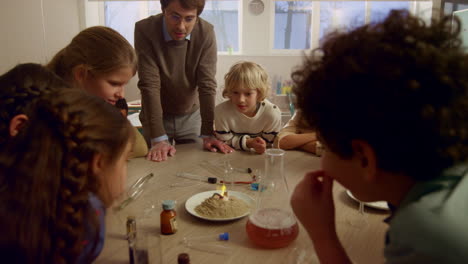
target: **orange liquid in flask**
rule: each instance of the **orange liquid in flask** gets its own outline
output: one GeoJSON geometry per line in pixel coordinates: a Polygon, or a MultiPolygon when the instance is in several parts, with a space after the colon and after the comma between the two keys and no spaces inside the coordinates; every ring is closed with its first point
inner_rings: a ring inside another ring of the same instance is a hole
{"type": "Polygon", "coordinates": [[[259,246],[272,249],[286,247],[297,238],[299,230],[297,222],[293,215],[287,211],[275,208],[265,208],[259,210],[250,216],[246,225],[246,231],[251,241],[259,246]]]}

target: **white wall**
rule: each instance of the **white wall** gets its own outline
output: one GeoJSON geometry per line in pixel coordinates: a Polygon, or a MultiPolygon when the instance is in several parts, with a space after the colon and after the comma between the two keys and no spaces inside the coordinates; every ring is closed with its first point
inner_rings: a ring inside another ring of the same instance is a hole
{"type": "MultiPolygon", "coordinates": [[[[0,44],[0,74],[5,72],[19,63],[31,62],[46,63],[52,58],[55,53],[68,44],[79,31],[87,27],[100,23],[100,21],[80,20],[86,5],[95,3],[82,0],[21,0],[7,1],[0,1],[0,33],[2,37],[0,44]]],[[[270,75],[280,75],[287,79],[290,75],[291,68],[301,62],[301,56],[265,56],[253,40],[265,39],[256,36],[243,39],[243,43],[247,56],[233,55],[218,55],[217,79],[220,94],[222,90],[224,75],[232,64],[240,60],[251,60],[263,65],[270,75]]],[[[128,84],[126,90],[126,96],[129,101],[139,99],[140,95],[137,84],[137,75],[128,84]]],[[[256,25],[261,28],[268,28],[267,25],[256,24],[255,21],[262,21],[257,18],[251,21],[248,26],[256,25]]],[[[218,96],[218,102],[223,100],[218,96]]]]}
{"type": "Polygon", "coordinates": [[[1,36],[0,47],[0,74],[5,72],[19,63],[32,62],[41,63],[45,63],[60,49],[70,42],[71,38],[79,32],[79,21],[77,0],[16,0],[12,1],[1,1],[0,6],[0,32],[1,36]]]}
{"type": "Polygon", "coordinates": [[[218,61],[216,78],[218,83],[218,88],[217,101],[218,103],[224,100],[221,95],[222,91],[224,87],[224,76],[228,71],[231,66],[236,62],[242,60],[254,61],[262,66],[268,73],[271,80],[275,76],[281,76],[283,80],[289,79],[293,68],[301,64],[302,60],[302,56],[287,56],[283,55],[273,56],[256,56],[226,55],[218,56],[218,61]]]}

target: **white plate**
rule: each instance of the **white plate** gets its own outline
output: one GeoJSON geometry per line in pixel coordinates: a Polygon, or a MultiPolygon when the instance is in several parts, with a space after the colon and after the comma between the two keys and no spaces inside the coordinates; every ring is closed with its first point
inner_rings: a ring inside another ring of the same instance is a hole
{"type": "MultiPolygon", "coordinates": [[[[185,206],[186,209],[190,214],[199,218],[211,221],[227,221],[239,219],[244,217],[248,215],[251,210],[244,214],[236,217],[226,218],[211,218],[199,215],[195,210],[195,207],[199,205],[206,199],[211,197],[215,193],[219,193],[219,191],[207,191],[200,193],[196,194],[191,197],[186,201],[185,206]]],[[[241,192],[229,191],[229,195],[235,196],[237,198],[242,200],[248,204],[252,209],[254,205],[254,199],[248,195],[241,192]]]]}
{"type": "MultiPolygon", "coordinates": [[[[374,202],[364,202],[364,206],[365,205],[372,208],[383,210],[389,210],[389,208],[387,202],[383,201],[378,201],[374,202]]],[[[346,190],[347,195],[354,200],[358,202],[361,202],[356,198],[354,197],[350,190],[346,190]]]]}

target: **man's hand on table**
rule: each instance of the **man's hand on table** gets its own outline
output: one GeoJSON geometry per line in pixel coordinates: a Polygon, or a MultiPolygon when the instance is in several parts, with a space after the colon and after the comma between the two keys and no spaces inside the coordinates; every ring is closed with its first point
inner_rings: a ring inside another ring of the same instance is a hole
{"type": "Polygon", "coordinates": [[[148,152],[146,159],[149,160],[158,162],[162,161],[166,161],[168,156],[174,156],[176,152],[176,151],[175,147],[171,145],[168,141],[164,140],[164,141],[157,142],[152,144],[152,146],[148,152]]]}
{"type": "Polygon", "coordinates": [[[212,152],[216,152],[219,150],[218,149],[223,153],[225,154],[230,153],[234,151],[234,149],[230,147],[230,146],[219,140],[215,138],[211,137],[206,137],[204,138],[203,139],[203,143],[204,149],[208,150],[212,152]]]}

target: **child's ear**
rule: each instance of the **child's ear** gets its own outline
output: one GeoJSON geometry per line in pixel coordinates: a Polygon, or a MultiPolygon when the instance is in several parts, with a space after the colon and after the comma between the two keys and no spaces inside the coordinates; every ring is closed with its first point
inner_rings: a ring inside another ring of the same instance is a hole
{"type": "Polygon", "coordinates": [[[91,162],[92,162],[91,166],[92,172],[94,175],[99,175],[104,171],[105,165],[105,161],[103,155],[99,153],[95,153],[93,157],[91,162]]]}
{"type": "Polygon", "coordinates": [[[21,114],[14,116],[11,120],[9,126],[9,133],[11,137],[13,137],[17,135],[22,128],[26,123],[28,121],[28,117],[27,116],[23,114],[21,114]]]}
{"type": "Polygon", "coordinates": [[[81,64],[74,67],[73,66],[72,72],[74,80],[80,84],[81,84],[85,81],[87,77],[88,71],[84,64],[81,64]]]}
{"type": "Polygon", "coordinates": [[[371,182],[375,181],[377,176],[377,164],[376,157],[374,149],[370,146],[368,142],[361,140],[352,140],[351,144],[354,152],[355,158],[358,159],[359,165],[364,174],[364,179],[371,182]]]}

